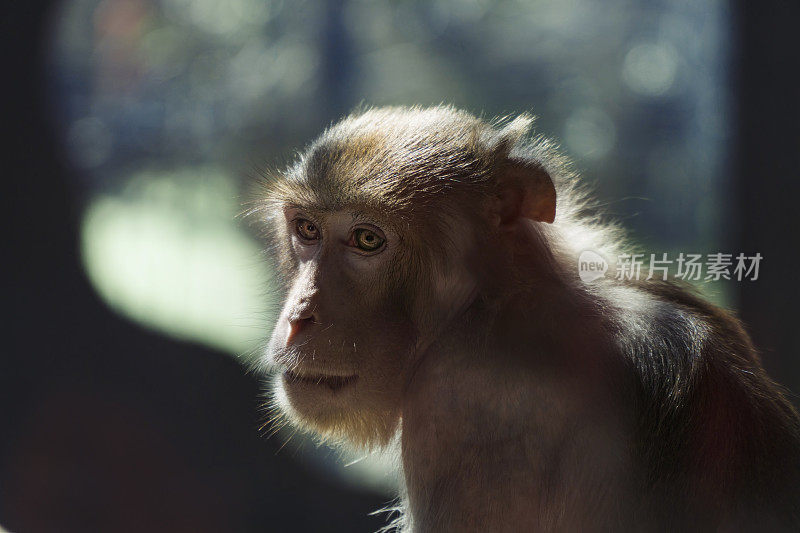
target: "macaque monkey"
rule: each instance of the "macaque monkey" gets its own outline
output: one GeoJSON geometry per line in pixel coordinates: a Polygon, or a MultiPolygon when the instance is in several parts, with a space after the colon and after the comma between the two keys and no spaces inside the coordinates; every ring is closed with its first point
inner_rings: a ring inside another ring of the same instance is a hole
{"type": "Polygon", "coordinates": [[[292,423],[330,442],[365,449],[396,448],[403,468],[402,515],[394,525],[405,532],[800,530],[800,423],[786,393],[766,375],[750,339],[736,319],[675,282],[617,279],[613,274],[587,283],[578,276],[577,257],[587,248],[615,258],[623,249],[620,230],[600,221],[567,163],[546,140],[527,135],[533,120],[527,116],[490,123],[448,106],[429,108],[377,108],[356,113],[328,129],[286,170],[267,177],[249,213],[263,224],[283,290],[283,304],[264,359],[275,369],[274,398],[283,416],[292,423]]]}

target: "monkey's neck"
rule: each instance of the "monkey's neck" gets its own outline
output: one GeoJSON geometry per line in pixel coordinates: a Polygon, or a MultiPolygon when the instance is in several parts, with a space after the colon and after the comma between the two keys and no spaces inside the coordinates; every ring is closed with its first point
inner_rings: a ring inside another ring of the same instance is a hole
{"type": "Polygon", "coordinates": [[[597,512],[612,512],[613,485],[623,467],[620,457],[627,456],[618,439],[619,420],[608,420],[610,409],[604,388],[597,388],[600,369],[584,368],[576,372],[575,353],[593,349],[595,358],[602,348],[596,345],[596,326],[579,317],[592,315],[575,309],[557,309],[558,301],[572,301],[558,297],[549,307],[550,316],[520,315],[512,309],[495,319],[493,327],[480,326],[489,318],[475,313],[454,326],[441,341],[432,345],[418,368],[404,398],[401,446],[408,507],[414,521],[414,531],[507,531],[584,528],[595,522],[597,512]],[[579,464],[577,458],[595,458],[592,464],[579,464]],[[566,344],[556,344],[555,339],[570,339],[566,344]],[[559,327],[558,336],[549,328],[559,327]]]}

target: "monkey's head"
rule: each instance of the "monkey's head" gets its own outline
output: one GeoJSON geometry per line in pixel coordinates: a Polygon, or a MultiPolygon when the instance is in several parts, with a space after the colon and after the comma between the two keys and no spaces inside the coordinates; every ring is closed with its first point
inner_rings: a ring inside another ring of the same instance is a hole
{"type": "Polygon", "coordinates": [[[492,259],[514,240],[522,219],[551,223],[555,215],[555,190],[548,174],[531,151],[517,145],[532,121],[525,115],[499,128],[451,107],[373,109],[347,118],[326,131],[285,171],[268,179],[257,210],[268,222],[270,246],[284,289],[283,306],[267,349],[267,360],[278,369],[275,395],[281,408],[293,421],[329,439],[342,440],[360,446],[383,445],[391,438],[401,417],[401,398],[418,362],[444,329],[479,298],[492,259]]]}

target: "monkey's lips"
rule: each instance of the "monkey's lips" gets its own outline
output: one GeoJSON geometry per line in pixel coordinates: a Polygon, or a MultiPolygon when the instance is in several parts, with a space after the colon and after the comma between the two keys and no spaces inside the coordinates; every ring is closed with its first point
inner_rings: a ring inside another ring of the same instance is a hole
{"type": "Polygon", "coordinates": [[[336,392],[354,383],[358,377],[357,375],[342,376],[310,373],[300,373],[289,370],[283,371],[283,378],[285,382],[292,385],[296,385],[312,387],[326,387],[332,391],[336,392]]]}

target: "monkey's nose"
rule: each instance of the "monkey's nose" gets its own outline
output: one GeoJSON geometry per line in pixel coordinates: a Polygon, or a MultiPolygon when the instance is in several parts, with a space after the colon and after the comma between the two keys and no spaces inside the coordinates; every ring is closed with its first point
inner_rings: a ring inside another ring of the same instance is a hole
{"type": "Polygon", "coordinates": [[[291,344],[296,336],[309,325],[314,323],[315,319],[313,314],[307,314],[303,314],[289,319],[289,332],[286,341],[287,346],[291,344]]]}

